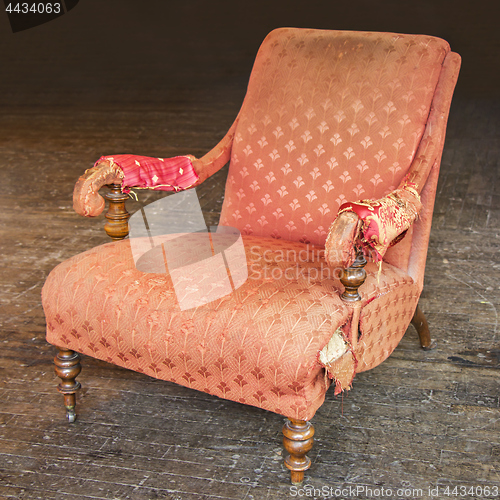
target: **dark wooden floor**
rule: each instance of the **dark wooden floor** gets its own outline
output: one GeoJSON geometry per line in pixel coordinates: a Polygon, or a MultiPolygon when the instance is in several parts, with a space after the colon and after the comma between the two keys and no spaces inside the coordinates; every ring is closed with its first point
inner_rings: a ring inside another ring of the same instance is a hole
{"type": "MultiPolygon", "coordinates": [[[[494,2],[421,2],[405,10],[396,1],[376,2],[355,1],[329,10],[292,1],[253,2],[236,10],[230,2],[187,1],[183,3],[85,0],[65,16],[43,26],[12,35],[6,17],[0,12],[0,245],[1,251],[0,304],[0,498],[30,499],[291,499],[287,472],[282,463],[281,430],[283,417],[142,376],[89,358],[83,359],[77,423],[67,425],[52,366],[53,348],[46,343],[39,292],[48,273],[60,261],[106,241],[101,218],[87,221],[71,211],[71,189],[78,175],[102,154],[125,152],[150,155],[203,154],[219,140],[236,116],[259,40],[274,26],[284,25],[421,32],[443,36],[465,57],[462,77],[452,109],[430,245],[425,286],[421,302],[439,346],[436,351],[422,352],[412,326],[393,355],[377,369],[357,375],[353,390],[342,400],[330,394],[314,418],[317,440],[311,455],[313,463],[305,484],[316,487],[392,487],[395,498],[431,498],[428,489],[440,486],[440,500],[446,486],[500,486],[500,347],[498,319],[500,303],[500,228],[498,56],[499,51],[494,2]]],[[[208,222],[217,221],[226,171],[220,172],[197,190],[208,222]]],[[[362,493],[334,498],[371,498],[362,493]]],[[[147,204],[159,195],[151,193],[142,196],[147,204]]],[[[482,498],[478,493],[461,498],[482,498]]]]}

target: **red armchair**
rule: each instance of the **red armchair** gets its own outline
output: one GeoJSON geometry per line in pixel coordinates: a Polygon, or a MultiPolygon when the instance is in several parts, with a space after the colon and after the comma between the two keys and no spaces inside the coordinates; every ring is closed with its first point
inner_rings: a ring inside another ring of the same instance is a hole
{"type": "MultiPolygon", "coordinates": [[[[437,181],[449,107],[461,60],[443,40],[431,36],[284,28],[270,32],[258,52],[243,105],[229,132],[214,149],[199,160],[191,156],[159,159],[119,155],[101,158],[77,183],[74,194],[75,211],[86,216],[98,215],[105,205],[97,190],[104,185],[113,185],[109,232],[115,240],[127,235],[126,212],[119,206],[130,187],[176,191],[195,187],[230,161],[220,225],[239,229],[246,254],[248,279],[225,296],[188,309],[181,308],[175,293],[172,272],[145,273],[136,267],[129,239],[99,246],[59,264],[50,274],[42,292],[47,324],[47,340],[59,348],[55,363],[69,419],[73,421],[81,353],[218,396],[288,416],[283,432],[288,455],[284,462],[292,472],[292,483],[301,482],[310,462],[306,455],[313,442],[312,419],[333,380],[336,393],[350,389],[355,374],[379,365],[395,349],[413,317],[424,348],[432,347],[426,323],[417,305],[422,286],[437,181]]],[[[187,248],[195,235],[187,236],[187,248]]]]}

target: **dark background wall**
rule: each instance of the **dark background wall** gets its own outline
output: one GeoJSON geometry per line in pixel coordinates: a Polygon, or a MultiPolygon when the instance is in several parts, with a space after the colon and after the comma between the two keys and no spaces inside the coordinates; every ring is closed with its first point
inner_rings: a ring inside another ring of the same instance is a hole
{"type": "Polygon", "coordinates": [[[497,0],[423,0],[408,2],[399,0],[311,0],[255,0],[251,1],[205,0],[134,0],[81,0],[75,8],[60,18],[35,28],[12,34],[6,13],[0,12],[0,106],[68,106],[92,109],[133,100],[136,105],[157,105],[174,100],[194,104],[191,100],[206,97],[237,107],[243,96],[254,56],[264,36],[275,27],[284,26],[421,33],[439,36],[449,41],[453,50],[463,55],[463,65],[457,92],[461,96],[490,97],[497,95],[500,82],[500,40],[499,36],[500,4],[497,0]],[[206,83],[206,95],[192,96],[190,88],[199,86],[200,81],[206,83]]]}

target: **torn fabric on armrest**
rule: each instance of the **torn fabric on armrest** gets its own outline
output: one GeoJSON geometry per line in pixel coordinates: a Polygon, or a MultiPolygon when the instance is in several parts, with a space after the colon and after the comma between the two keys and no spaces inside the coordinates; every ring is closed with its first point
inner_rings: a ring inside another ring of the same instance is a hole
{"type": "Polygon", "coordinates": [[[419,195],[413,183],[406,183],[401,187],[378,200],[363,200],[356,202],[343,204],[339,210],[339,214],[346,212],[353,212],[361,219],[362,223],[357,242],[363,249],[365,255],[371,255],[375,262],[381,262],[388,248],[398,243],[405,236],[406,232],[417,218],[422,206],[419,195]]]}
{"type": "Polygon", "coordinates": [[[94,164],[97,165],[102,162],[107,161],[115,165],[121,169],[124,175],[122,186],[122,192],[129,193],[131,188],[146,189],[169,191],[178,191],[188,189],[197,183],[199,179],[198,175],[194,169],[191,161],[196,159],[192,156],[179,156],[171,158],[158,158],[126,154],[121,155],[103,156],[94,164]]]}

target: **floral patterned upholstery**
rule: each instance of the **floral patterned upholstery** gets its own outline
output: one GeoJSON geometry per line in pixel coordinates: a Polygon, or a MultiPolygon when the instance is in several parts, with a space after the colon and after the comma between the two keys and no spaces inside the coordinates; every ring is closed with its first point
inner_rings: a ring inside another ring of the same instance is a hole
{"type": "MultiPolygon", "coordinates": [[[[169,273],[144,273],[136,268],[129,240],[102,245],[61,263],[49,276],[42,292],[47,324],[47,338],[49,342],[140,372],[225,398],[256,406],[294,418],[309,420],[322,403],[330,383],[318,359],[318,354],[328,342],[333,332],[348,323],[349,311],[337,292],[342,288],[335,271],[325,263],[321,248],[284,240],[244,236],[249,276],[244,285],[225,297],[186,311],[181,311],[169,273]]],[[[418,298],[413,279],[389,265],[382,280],[376,280],[376,267],[370,268],[364,301],[396,291],[396,303],[402,290],[411,289],[418,298]]],[[[397,345],[407,325],[398,330],[391,322],[385,330],[367,328],[367,341],[378,349],[387,343],[379,343],[381,333],[385,340],[394,337],[393,348],[397,345]]],[[[365,360],[361,353],[358,360],[365,369],[372,368],[374,353],[368,349],[365,360]]],[[[186,235],[185,245],[193,244],[198,234],[186,235]]],[[[404,303],[412,314],[416,302],[404,303]]]]}
{"type": "Polygon", "coordinates": [[[446,41],[429,36],[285,29],[273,31],[266,39],[256,59],[248,90],[236,127],[221,223],[239,228],[243,233],[323,244],[329,227],[343,203],[364,198],[377,199],[397,188],[409,169],[424,131],[432,100],[444,59],[450,48],[446,41]]]}
{"type": "Polygon", "coordinates": [[[247,236],[244,241],[246,247],[249,276],[244,285],[225,297],[202,306],[184,311],[180,309],[169,274],[143,273],[136,268],[128,240],[97,247],[60,264],[49,276],[43,291],[48,341],[155,377],[168,380],[222,397],[257,406],[295,418],[310,419],[323,400],[329,382],[317,360],[318,353],[328,341],[333,331],[346,322],[348,313],[339,296],[333,279],[328,279],[331,270],[318,257],[318,251],[298,243],[247,236]],[[281,260],[291,255],[297,256],[296,260],[281,260]],[[326,279],[321,279],[322,269],[327,272],[326,279]]]}
{"type": "MultiPolygon", "coordinates": [[[[355,373],[375,367],[391,354],[408,326],[421,291],[435,193],[447,116],[461,60],[443,40],[430,36],[312,30],[284,28],[271,32],[258,53],[242,109],[229,132],[211,152],[199,159],[189,156],[191,178],[180,189],[197,185],[230,161],[220,225],[237,227],[244,236],[249,277],[243,285],[220,299],[186,310],[179,309],[169,272],[145,274],[135,266],[128,240],[101,246],[65,261],[51,273],[43,289],[43,304],[47,319],[47,338],[50,343],[228,399],[256,406],[296,419],[309,420],[322,402],[333,377],[337,391],[347,389],[355,373]],[[366,199],[377,200],[398,188],[405,179],[414,184],[423,204],[419,216],[402,241],[385,252],[381,274],[374,262],[367,265],[368,278],[361,288],[362,301],[354,307],[340,300],[341,286],[333,267],[315,256],[323,250],[329,228],[343,203],[366,199]],[[341,335],[349,349],[339,363],[320,360],[322,352],[335,335],[341,335]],[[293,255],[308,255],[305,259],[289,258],[293,255]]],[[[75,192],[75,209],[89,217],[102,211],[103,202],[96,192],[104,182],[123,182],[124,172],[108,162],[105,170],[92,169],[80,179],[75,192]]],[[[151,182],[139,172],[143,186],[152,186],[151,182]]]]}

